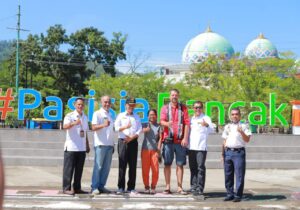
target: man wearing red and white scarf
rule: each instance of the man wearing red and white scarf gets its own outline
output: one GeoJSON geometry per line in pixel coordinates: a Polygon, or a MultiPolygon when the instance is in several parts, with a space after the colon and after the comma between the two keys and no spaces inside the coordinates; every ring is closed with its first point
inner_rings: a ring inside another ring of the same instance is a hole
{"type": "Polygon", "coordinates": [[[164,128],[163,133],[163,150],[162,155],[164,159],[164,166],[165,164],[164,172],[166,184],[166,188],[164,191],[165,194],[171,194],[170,187],[171,167],[174,157],[174,152],[176,157],[176,171],[178,187],[177,192],[181,194],[186,194],[182,187],[182,183],[184,170],[183,167],[186,163],[186,155],[188,142],[189,126],[190,122],[189,120],[187,107],[179,102],[179,91],[176,89],[172,89],[170,92],[170,103],[164,106],[161,111],[161,124],[164,128]]]}

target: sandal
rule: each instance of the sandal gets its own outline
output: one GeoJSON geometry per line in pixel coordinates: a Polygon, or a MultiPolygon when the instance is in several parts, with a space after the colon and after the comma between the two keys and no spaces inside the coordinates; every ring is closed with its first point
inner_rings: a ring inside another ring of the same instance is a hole
{"type": "Polygon", "coordinates": [[[163,191],[163,194],[172,194],[172,192],[168,189],[167,189],[163,191]]]}
{"type": "Polygon", "coordinates": [[[182,189],[180,190],[178,190],[177,193],[181,195],[187,195],[188,193],[182,189]]]}

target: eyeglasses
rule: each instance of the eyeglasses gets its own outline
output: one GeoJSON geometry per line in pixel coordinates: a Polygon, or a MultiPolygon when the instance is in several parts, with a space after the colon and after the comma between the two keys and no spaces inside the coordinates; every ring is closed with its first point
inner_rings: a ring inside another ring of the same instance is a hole
{"type": "Polygon", "coordinates": [[[204,107],[200,106],[196,106],[198,107],[194,107],[194,109],[202,109],[204,107]]]}

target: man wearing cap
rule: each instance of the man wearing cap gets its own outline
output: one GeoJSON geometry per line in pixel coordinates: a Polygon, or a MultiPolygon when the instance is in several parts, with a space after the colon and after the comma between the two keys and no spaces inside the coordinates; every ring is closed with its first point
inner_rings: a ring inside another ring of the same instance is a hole
{"type": "Polygon", "coordinates": [[[230,118],[232,122],[226,125],[222,134],[222,138],[224,139],[224,149],[223,149],[225,180],[225,184],[227,195],[223,201],[227,201],[240,202],[242,198],[243,194],[244,185],[244,181],[246,166],[246,156],[245,145],[250,141],[251,133],[248,125],[240,122],[241,117],[240,108],[233,108],[230,113],[230,118]],[[234,195],[234,174],[236,177],[236,192],[234,195]]]}
{"type": "Polygon", "coordinates": [[[165,194],[171,194],[170,187],[171,171],[171,167],[174,157],[174,152],[176,157],[176,171],[178,187],[177,192],[181,194],[188,194],[182,189],[183,171],[184,173],[183,167],[186,163],[186,155],[188,143],[189,126],[190,124],[189,120],[187,107],[179,102],[179,91],[176,89],[172,89],[170,92],[170,103],[162,107],[160,120],[162,126],[164,126],[163,135],[163,150],[162,155],[164,159],[164,172],[166,184],[166,188],[164,191],[165,194]]]}
{"type": "Polygon", "coordinates": [[[101,96],[101,107],[99,111],[94,112],[92,120],[92,129],[94,132],[94,148],[95,152],[93,173],[92,178],[91,191],[94,196],[101,193],[111,193],[105,186],[109,173],[112,159],[112,155],[114,150],[113,127],[113,119],[109,111],[111,107],[111,101],[109,96],[101,96]]]}
{"type": "Polygon", "coordinates": [[[87,116],[83,113],[84,105],[84,99],[78,97],[75,101],[75,106],[76,110],[67,114],[64,119],[63,129],[66,129],[66,139],[64,147],[64,155],[63,178],[63,194],[73,195],[75,193],[86,193],[81,188],[81,181],[82,175],[86,154],[90,150],[88,142],[87,132],[88,128],[88,120],[87,116]],[[73,174],[74,174],[73,190],[71,190],[71,185],[73,174]]]}
{"type": "Polygon", "coordinates": [[[125,192],[125,180],[127,164],[129,165],[129,178],[127,184],[127,191],[133,194],[137,194],[136,189],[135,191],[136,177],[137,158],[138,150],[138,143],[137,139],[142,130],[141,122],[140,118],[137,114],[133,113],[135,106],[136,102],[135,98],[128,98],[126,101],[126,111],[119,114],[116,119],[115,124],[115,130],[119,132],[118,137],[118,143],[119,165],[118,190],[116,194],[121,194],[125,192]]]}

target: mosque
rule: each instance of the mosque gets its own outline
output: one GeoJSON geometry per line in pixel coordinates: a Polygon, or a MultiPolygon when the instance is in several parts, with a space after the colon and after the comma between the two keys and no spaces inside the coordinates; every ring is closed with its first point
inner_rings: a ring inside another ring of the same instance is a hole
{"type": "MultiPolygon", "coordinates": [[[[190,64],[194,63],[198,63],[202,61],[210,55],[226,57],[224,58],[229,59],[234,55],[234,50],[232,46],[229,41],[222,36],[217,33],[213,32],[209,26],[205,32],[198,35],[190,40],[185,47],[183,51],[181,64],[165,66],[160,67],[160,73],[165,76],[167,80],[171,80],[175,82],[182,80],[184,78],[185,74],[190,72],[190,64]]],[[[256,59],[271,58],[278,58],[278,52],[275,45],[269,40],[261,33],[258,37],[249,43],[242,55],[247,57],[256,59]]],[[[298,76],[300,76],[300,70],[298,67],[298,76]]],[[[297,62],[300,63],[300,61],[297,62]]]]}

